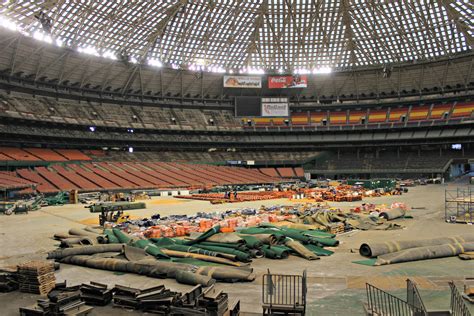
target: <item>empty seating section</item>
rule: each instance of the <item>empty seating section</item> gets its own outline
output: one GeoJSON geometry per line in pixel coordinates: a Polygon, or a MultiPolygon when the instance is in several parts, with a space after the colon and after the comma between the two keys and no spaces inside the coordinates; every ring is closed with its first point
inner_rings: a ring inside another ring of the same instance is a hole
{"type": "Polygon", "coordinates": [[[430,115],[430,119],[440,119],[447,118],[449,115],[452,109],[452,104],[438,104],[433,106],[430,115]]]}
{"type": "Polygon", "coordinates": [[[50,149],[40,148],[25,148],[24,150],[29,153],[45,161],[64,161],[68,160],[65,157],[50,149]]]}
{"type": "Polygon", "coordinates": [[[88,170],[82,166],[73,164],[69,164],[68,167],[75,171],[77,174],[89,180],[93,183],[99,188],[113,190],[121,188],[107,179],[100,176],[96,174],[90,170],[88,170]]]}
{"type": "Polygon", "coordinates": [[[291,117],[291,121],[292,125],[308,125],[309,121],[308,120],[308,112],[304,112],[302,113],[293,113],[291,117]]]}
{"type": "Polygon", "coordinates": [[[121,105],[109,103],[97,103],[62,99],[58,100],[47,97],[32,97],[31,95],[17,94],[12,95],[0,94],[3,101],[0,116],[4,116],[43,121],[87,125],[135,128],[166,129],[184,127],[206,129],[213,129],[217,126],[221,128],[238,127],[240,124],[233,114],[233,109],[211,110],[189,109],[179,109],[161,106],[141,106],[121,105]],[[209,123],[212,117],[212,124],[209,123]]]}
{"type": "Polygon", "coordinates": [[[8,147],[3,147],[1,148],[0,149],[0,153],[13,159],[13,160],[22,161],[40,161],[41,159],[23,150],[18,148],[8,147]]]}
{"type": "Polygon", "coordinates": [[[313,124],[318,125],[322,125],[324,120],[327,120],[327,112],[325,111],[323,112],[310,112],[310,123],[313,124]]]}
{"type": "Polygon", "coordinates": [[[24,179],[19,177],[14,173],[8,172],[0,172],[0,188],[3,189],[12,189],[30,187],[34,185],[35,185],[35,183],[24,179]]]}
{"type": "Polygon", "coordinates": [[[138,186],[112,172],[107,171],[100,167],[94,164],[89,163],[91,164],[85,164],[85,168],[86,167],[93,172],[102,177],[109,180],[117,186],[121,188],[128,189],[134,189],[138,188],[138,186]]]}
{"type": "Polygon", "coordinates": [[[292,168],[294,169],[294,173],[295,173],[297,177],[301,178],[304,177],[304,172],[303,168],[299,167],[295,167],[297,168],[292,168]]]}
{"type": "Polygon", "coordinates": [[[58,173],[50,171],[45,167],[36,167],[35,170],[43,177],[59,189],[64,191],[65,189],[66,191],[71,190],[77,188],[77,186],[72,183],[58,174],[58,173]]]}
{"type": "Polygon", "coordinates": [[[430,108],[430,106],[413,106],[411,110],[409,116],[409,121],[413,121],[426,120],[428,116],[430,108]]]}
{"type": "Polygon", "coordinates": [[[291,178],[295,177],[295,175],[292,168],[277,168],[277,170],[281,177],[287,178],[291,178]]]}
{"type": "Polygon", "coordinates": [[[97,185],[75,172],[74,171],[68,170],[64,167],[60,165],[55,165],[51,167],[62,177],[67,179],[72,183],[78,188],[84,190],[99,190],[101,187],[97,185]]]}
{"type": "Polygon", "coordinates": [[[276,169],[274,168],[261,168],[259,169],[263,174],[273,177],[279,177],[279,175],[276,169]]]}
{"type": "Polygon", "coordinates": [[[22,148],[24,149],[9,147],[0,147],[0,161],[44,161],[55,162],[59,161],[80,160],[91,160],[91,158],[86,155],[79,150],[69,149],[59,149],[35,148],[22,148]]]}
{"type": "Polygon", "coordinates": [[[388,120],[390,121],[388,122],[400,122],[402,117],[402,116],[406,117],[408,112],[408,108],[391,108],[388,120]]]}
{"type": "Polygon", "coordinates": [[[474,110],[474,102],[470,102],[472,103],[459,103],[455,105],[453,111],[451,115],[452,118],[468,117],[472,117],[472,114],[474,110]]]}
{"type": "Polygon", "coordinates": [[[56,149],[55,151],[67,159],[67,160],[74,161],[91,160],[91,158],[83,153],[79,150],[73,149],[56,149]]]}
{"type": "Polygon", "coordinates": [[[347,124],[347,112],[345,111],[331,111],[330,114],[330,118],[329,120],[330,124],[335,125],[343,125],[347,124]]]}
{"type": "Polygon", "coordinates": [[[360,124],[362,123],[362,119],[365,119],[367,116],[367,111],[350,111],[349,120],[349,124],[360,124]]]}
{"type": "Polygon", "coordinates": [[[154,186],[154,184],[145,180],[135,176],[135,172],[131,171],[127,171],[121,168],[120,168],[118,164],[110,164],[103,162],[99,163],[97,163],[97,165],[107,170],[117,176],[121,178],[138,187],[146,187],[144,188],[150,187],[150,188],[154,186]]]}
{"type": "Polygon", "coordinates": [[[35,183],[39,185],[37,185],[37,190],[42,193],[51,193],[59,191],[59,189],[53,185],[35,171],[34,171],[27,169],[18,169],[17,172],[19,176],[25,179],[35,183]]]}
{"type": "Polygon", "coordinates": [[[368,122],[370,124],[382,123],[386,122],[387,118],[387,109],[381,109],[379,110],[370,110],[370,112],[368,122]]]}

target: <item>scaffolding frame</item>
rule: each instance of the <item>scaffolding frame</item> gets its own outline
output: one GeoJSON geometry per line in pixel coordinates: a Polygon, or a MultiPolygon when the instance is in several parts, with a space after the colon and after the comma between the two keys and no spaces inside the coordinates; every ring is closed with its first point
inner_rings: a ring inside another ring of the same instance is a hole
{"type": "Polygon", "coordinates": [[[458,187],[455,189],[445,189],[445,218],[446,222],[455,223],[459,223],[474,224],[474,188],[469,187],[458,187]]]}

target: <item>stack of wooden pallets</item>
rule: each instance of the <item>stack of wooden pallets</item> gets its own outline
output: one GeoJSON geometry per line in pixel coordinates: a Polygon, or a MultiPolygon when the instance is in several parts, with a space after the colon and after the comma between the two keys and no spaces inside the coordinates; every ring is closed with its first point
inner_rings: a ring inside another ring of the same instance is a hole
{"type": "Polygon", "coordinates": [[[43,295],[48,294],[55,286],[54,263],[46,261],[32,261],[25,263],[18,266],[18,276],[19,288],[21,292],[33,293],[43,295]]]}

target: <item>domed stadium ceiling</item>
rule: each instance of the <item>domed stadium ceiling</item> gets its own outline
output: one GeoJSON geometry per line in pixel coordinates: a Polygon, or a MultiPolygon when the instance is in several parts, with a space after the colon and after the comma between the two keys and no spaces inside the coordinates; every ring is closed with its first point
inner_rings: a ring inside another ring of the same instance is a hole
{"type": "Polygon", "coordinates": [[[320,72],[364,66],[394,64],[454,55],[472,50],[474,46],[474,4],[469,0],[393,1],[313,0],[245,0],[116,1],[68,1],[64,0],[36,1],[10,0],[0,5],[0,13],[4,23],[13,22],[14,27],[37,38],[41,38],[88,53],[111,58],[126,59],[131,62],[197,70],[221,72],[320,72]]]}

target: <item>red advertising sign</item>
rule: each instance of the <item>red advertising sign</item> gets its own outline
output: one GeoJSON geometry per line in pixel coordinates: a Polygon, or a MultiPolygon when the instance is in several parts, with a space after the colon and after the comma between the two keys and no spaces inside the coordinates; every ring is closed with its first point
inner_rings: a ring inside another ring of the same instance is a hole
{"type": "Polygon", "coordinates": [[[306,88],[307,86],[307,76],[305,75],[287,75],[285,76],[268,76],[268,88],[273,89],[296,88],[306,88]]]}

